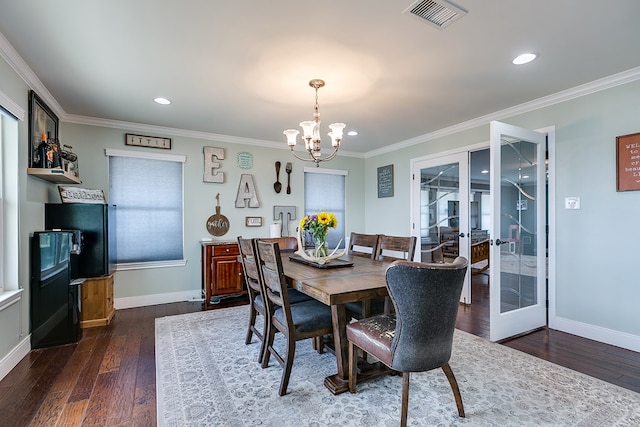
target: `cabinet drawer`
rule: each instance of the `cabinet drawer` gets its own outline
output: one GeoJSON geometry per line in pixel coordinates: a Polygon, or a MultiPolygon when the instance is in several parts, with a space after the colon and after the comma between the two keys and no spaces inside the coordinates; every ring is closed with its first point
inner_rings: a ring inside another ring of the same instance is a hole
{"type": "Polygon", "coordinates": [[[239,250],[238,246],[234,244],[235,245],[214,245],[212,249],[212,252],[214,257],[218,256],[233,255],[239,255],[239,250]]]}

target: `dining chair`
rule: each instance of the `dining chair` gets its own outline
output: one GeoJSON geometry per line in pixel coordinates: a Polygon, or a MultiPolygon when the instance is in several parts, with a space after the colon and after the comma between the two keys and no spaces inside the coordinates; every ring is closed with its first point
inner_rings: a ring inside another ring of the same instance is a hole
{"type": "MultiPolygon", "coordinates": [[[[378,242],[378,247],[375,255],[375,259],[382,260],[413,260],[417,242],[417,238],[414,236],[402,236],[380,235],[378,242]]],[[[389,297],[384,297],[383,309],[384,313],[388,313],[393,309],[389,297]]],[[[376,302],[375,305],[379,306],[380,302],[376,302]]],[[[379,314],[374,312],[373,314],[379,314]]]]}
{"type": "Polygon", "coordinates": [[[375,234],[366,234],[351,232],[349,242],[348,250],[348,254],[352,255],[369,257],[373,259],[375,256],[378,245],[378,239],[379,235],[375,234]]]}
{"type": "MultiPolygon", "coordinates": [[[[367,257],[375,259],[376,254],[379,242],[379,234],[367,234],[351,232],[349,241],[348,254],[351,255],[367,257]]],[[[345,307],[348,316],[358,319],[369,316],[372,313],[381,313],[384,308],[384,299],[368,300],[364,301],[347,303],[345,307]]]]}
{"type": "MultiPolygon", "coordinates": [[[[243,274],[249,298],[249,305],[250,309],[248,326],[245,341],[247,345],[251,343],[253,334],[257,337],[261,345],[258,361],[261,364],[265,349],[265,339],[269,326],[269,319],[267,315],[263,296],[264,292],[260,275],[257,266],[253,239],[245,239],[240,236],[238,238],[238,244],[240,252],[240,258],[243,269],[243,274]],[[256,323],[258,314],[263,316],[263,326],[261,331],[257,330],[256,323]]],[[[292,288],[287,288],[290,303],[294,304],[298,302],[310,300],[310,297],[292,288]]],[[[282,242],[290,253],[297,248],[297,239],[286,237],[284,238],[267,238],[266,241],[273,241],[282,242]]]]}
{"type": "Polygon", "coordinates": [[[249,316],[249,321],[245,341],[246,346],[252,342],[252,336],[255,335],[261,344],[260,352],[257,360],[261,364],[265,346],[265,339],[268,329],[268,318],[264,301],[260,275],[259,274],[254,251],[254,244],[252,239],[245,239],[240,236],[237,238],[239,248],[243,274],[249,298],[249,305],[250,309],[249,316]],[[263,315],[263,327],[260,332],[255,325],[257,315],[263,315]]]}
{"type": "Polygon", "coordinates": [[[270,321],[270,327],[267,333],[265,352],[262,362],[262,367],[267,368],[271,354],[283,368],[283,371],[279,388],[279,396],[286,395],[287,388],[295,354],[296,342],[304,339],[322,337],[332,332],[332,319],[330,307],[313,299],[292,304],[290,302],[278,243],[256,240],[255,249],[258,256],[257,261],[265,292],[266,311],[270,321]],[[275,332],[281,332],[285,338],[286,344],[285,354],[281,355],[274,346],[275,332]]]}
{"type": "Polygon", "coordinates": [[[379,238],[377,248],[374,259],[390,259],[413,260],[417,242],[417,238],[414,236],[402,236],[380,235],[379,238]]]}
{"type": "Polygon", "coordinates": [[[467,258],[459,257],[449,264],[422,263],[409,261],[395,261],[388,268],[386,274],[387,289],[395,308],[395,314],[384,314],[357,321],[347,325],[347,338],[349,342],[349,389],[351,393],[356,393],[357,375],[357,360],[356,349],[358,348],[372,355],[389,368],[403,373],[403,380],[401,414],[401,427],[406,426],[408,408],[410,372],[421,372],[441,368],[444,372],[452,389],[459,416],[464,417],[464,408],[459,388],[449,363],[451,357],[454,331],[460,296],[468,263],[467,258]]]}

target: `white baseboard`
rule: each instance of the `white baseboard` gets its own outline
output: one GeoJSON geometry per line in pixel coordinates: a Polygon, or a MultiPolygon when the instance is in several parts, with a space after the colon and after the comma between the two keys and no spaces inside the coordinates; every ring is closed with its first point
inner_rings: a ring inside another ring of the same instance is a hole
{"type": "Polygon", "coordinates": [[[122,309],[169,303],[187,301],[202,301],[202,297],[201,290],[190,291],[176,292],[129,297],[117,298],[114,299],[114,305],[115,309],[122,309]]]}
{"type": "Polygon", "coordinates": [[[640,336],[583,323],[572,320],[559,317],[555,317],[550,323],[550,328],[608,344],[638,352],[640,352],[640,336]]]}
{"type": "Polygon", "coordinates": [[[30,337],[32,335],[29,334],[0,361],[0,380],[2,380],[24,357],[30,352],[31,348],[30,337]]]}

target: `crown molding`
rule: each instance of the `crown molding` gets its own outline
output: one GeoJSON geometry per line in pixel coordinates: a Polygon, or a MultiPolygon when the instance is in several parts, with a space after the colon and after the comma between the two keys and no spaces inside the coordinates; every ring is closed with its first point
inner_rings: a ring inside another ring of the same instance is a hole
{"type": "Polygon", "coordinates": [[[58,117],[64,116],[65,112],[37,76],[9,42],[4,35],[0,31],[0,55],[22,79],[25,83],[39,95],[58,117]]]}
{"type": "Polygon", "coordinates": [[[487,124],[494,120],[503,120],[507,118],[533,111],[614,87],[635,81],[640,79],[640,66],[632,69],[581,85],[544,97],[473,119],[413,138],[364,153],[365,159],[388,153],[467,130],[487,124]]]}
{"type": "MultiPolygon", "coordinates": [[[[278,149],[288,149],[287,145],[277,142],[180,129],[76,115],[71,115],[66,113],[28,65],[17,52],[0,31],[0,55],[14,70],[47,104],[58,116],[62,122],[132,130],[144,132],[158,132],[169,135],[192,138],[278,149]]],[[[584,96],[640,79],[640,66],[632,69],[547,96],[470,120],[413,138],[363,153],[340,151],[340,156],[360,158],[369,158],[388,153],[487,124],[493,120],[500,120],[584,96]]]]}
{"type": "MultiPolygon", "coordinates": [[[[140,132],[178,137],[190,138],[235,144],[240,144],[275,149],[289,150],[289,147],[285,143],[219,134],[175,128],[144,124],[139,123],[106,119],[77,115],[72,115],[66,114],[60,118],[62,122],[84,125],[104,127],[118,129],[123,129],[140,132]]],[[[340,156],[364,158],[364,154],[360,153],[340,150],[340,156]]]]}

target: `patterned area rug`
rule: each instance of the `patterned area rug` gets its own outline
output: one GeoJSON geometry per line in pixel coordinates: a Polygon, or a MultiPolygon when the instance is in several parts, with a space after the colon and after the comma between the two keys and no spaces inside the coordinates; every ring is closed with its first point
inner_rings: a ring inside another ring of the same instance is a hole
{"type": "MultiPolygon", "coordinates": [[[[156,319],[156,351],[157,419],[160,426],[398,426],[400,417],[402,376],[388,376],[360,385],[356,394],[345,393],[334,397],[323,385],[324,377],[336,372],[335,358],[330,354],[316,354],[309,340],[298,343],[287,396],[279,397],[277,393],[282,370],[272,357],[269,368],[261,369],[257,362],[259,345],[256,339],[249,345],[244,344],[248,312],[248,306],[243,306],[156,319]]],[[[610,384],[457,330],[455,335],[453,355],[450,364],[459,383],[467,417],[459,419],[450,386],[441,370],[412,374],[408,418],[410,426],[640,426],[640,394],[610,384]]]]}

